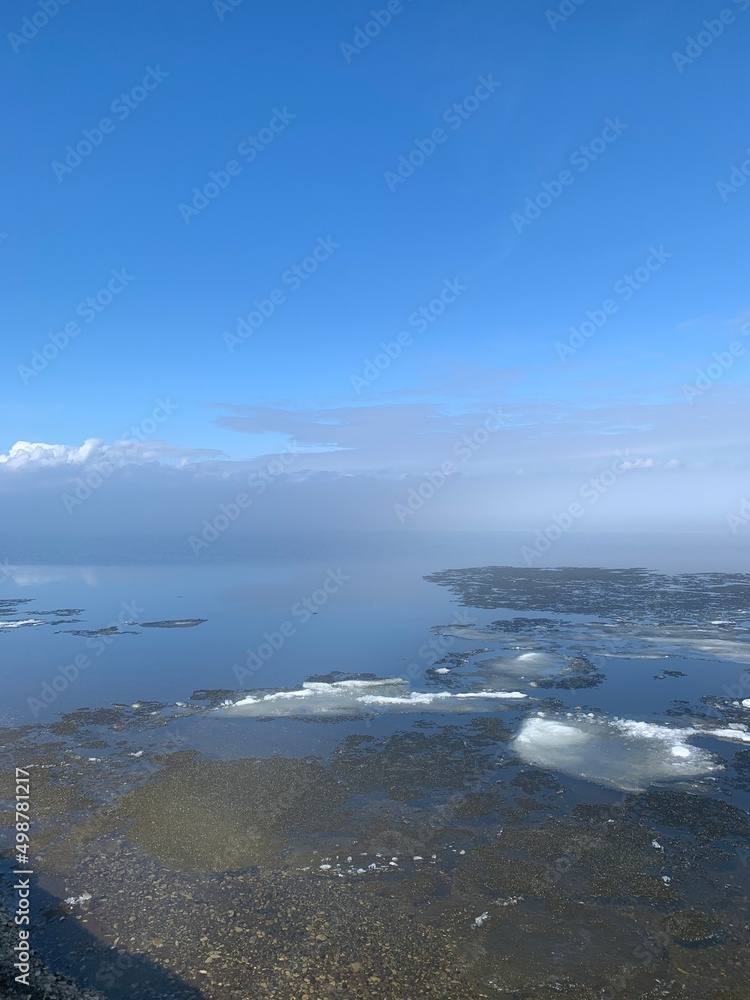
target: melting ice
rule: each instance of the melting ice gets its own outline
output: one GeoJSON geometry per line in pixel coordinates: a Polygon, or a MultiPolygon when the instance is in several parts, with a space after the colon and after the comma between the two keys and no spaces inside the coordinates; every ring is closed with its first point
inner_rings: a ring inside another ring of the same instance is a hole
{"type": "Polygon", "coordinates": [[[724,768],[722,760],[713,753],[689,743],[689,738],[701,735],[734,742],[750,743],[750,733],[742,729],[676,728],[650,723],[596,716],[592,714],[551,718],[541,713],[525,720],[514,740],[516,751],[525,762],[625,791],[642,791],[653,783],[709,775],[724,768]]]}
{"type": "Polygon", "coordinates": [[[433,710],[441,712],[491,710],[498,700],[516,701],[526,699],[527,694],[517,691],[476,691],[453,693],[443,691],[421,692],[410,690],[408,682],[401,678],[388,678],[377,680],[348,680],[332,682],[305,681],[299,689],[250,695],[235,702],[228,702],[221,706],[222,714],[263,717],[281,716],[286,717],[337,715],[353,715],[375,711],[396,711],[433,710]]]}

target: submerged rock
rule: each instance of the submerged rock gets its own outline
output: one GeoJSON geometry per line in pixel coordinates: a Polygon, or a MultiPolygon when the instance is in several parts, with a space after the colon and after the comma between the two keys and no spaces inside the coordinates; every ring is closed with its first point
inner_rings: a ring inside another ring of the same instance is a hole
{"type": "Polygon", "coordinates": [[[204,871],[215,871],[245,868],[272,858],[296,835],[325,827],[349,795],[346,788],[328,776],[316,760],[273,758],[225,761],[203,760],[169,760],[166,770],[154,780],[120,799],[120,812],[129,819],[128,838],[140,848],[170,863],[204,871]]]}

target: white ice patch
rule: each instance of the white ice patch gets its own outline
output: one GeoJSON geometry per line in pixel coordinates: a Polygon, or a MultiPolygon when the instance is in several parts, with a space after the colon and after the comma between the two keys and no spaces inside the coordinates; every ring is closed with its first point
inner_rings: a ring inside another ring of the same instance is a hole
{"type": "Polygon", "coordinates": [[[300,689],[249,696],[233,703],[223,703],[222,712],[232,715],[267,717],[271,716],[286,717],[305,715],[350,715],[377,709],[404,711],[430,709],[449,711],[483,710],[498,700],[522,700],[528,696],[518,691],[481,691],[461,693],[437,692],[418,692],[408,690],[408,682],[401,678],[388,678],[381,680],[356,680],[333,682],[305,682],[300,689]]]}
{"type": "Polygon", "coordinates": [[[525,721],[516,737],[517,742],[524,745],[529,744],[539,747],[560,748],[574,744],[584,743],[591,739],[594,734],[575,727],[569,724],[546,719],[541,716],[525,721]]]}
{"type": "Polygon", "coordinates": [[[694,656],[743,663],[750,662],[750,645],[747,631],[733,628],[725,628],[717,635],[719,630],[684,626],[641,626],[636,633],[621,634],[616,628],[607,626],[588,630],[589,643],[600,637],[604,642],[604,647],[596,651],[602,655],[622,656],[630,658],[658,658],[678,656],[694,656]]]}
{"type": "Polygon", "coordinates": [[[371,695],[365,695],[358,699],[361,704],[368,705],[377,705],[387,707],[420,705],[419,706],[431,705],[436,702],[440,702],[442,707],[447,701],[470,700],[484,700],[501,699],[512,700],[523,699],[527,697],[524,693],[518,692],[479,691],[464,693],[434,692],[436,693],[410,692],[409,696],[394,697],[371,695]]]}
{"type": "Polygon", "coordinates": [[[736,728],[725,728],[721,729],[700,729],[694,730],[695,734],[712,736],[720,740],[750,743],[750,733],[742,729],[736,728]]]}
{"type": "Polygon", "coordinates": [[[722,660],[728,660],[733,662],[744,663],[750,662],[750,645],[746,642],[730,639],[705,637],[691,639],[689,636],[683,639],[671,639],[670,642],[689,653],[700,654],[722,660]]]}
{"type": "Polygon", "coordinates": [[[75,897],[72,896],[65,899],[64,901],[67,905],[72,906],[76,906],[88,901],[92,898],[91,893],[85,892],[80,895],[81,896],[75,897]]]}
{"type": "Polygon", "coordinates": [[[39,626],[45,624],[44,620],[26,619],[27,620],[7,621],[0,622],[0,629],[5,628],[13,628],[31,626],[39,626]]]}
{"type": "Polygon", "coordinates": [[[750,662],[750,629],[726,620],[715,620],[707,626],[685,625],[641,625],[635,630],[631,625],[609,624],[593,621],[583,623],[561,622],[543,639],[537,626],[531,626],[508,633],[505,629],[476,626],[444,626],[437,630],[438,634],[474,642],[489,643],[491,649],[496,650],[495,657],[480,664],[483,669],[487,666],[511,677],[518,671],[523,677],[552,668],[555,673],[567,663],[565,652],[571,655],[582,652],[590,655],[634,659],[654,659],[695,657],[722,660],[744,664],[750,662]]]}
{"type": "Polygon", "coordinates": [[[517,752],[526,763],[575,776],[592,782],[626,791],[640,791],[657,782],[703,776],[721,770],[723,765],[720,759],[705,749],[688,744],[686,740],[695,735],[703,734],[728,739],[750,739],[750,735],[736,731],[676,729],[652,723],[597,717],[579,716],[555,720],[535,716],[525,720],[514,741],[517,752]]]}
{"type": "Polygon", "coordinates": [[[393,707],[398,706],[421,706],[430,705],[437,701],[442,701],[453,697],[449,692],[435,692],[431,693],[411,692],[407,695],[401,696],[371,695],[364,695],[357,699],[358,703],[367,706],[393,707]]]}
{"type": "Polygon", "coordinates": [[[499,633],[474,626],[459,626],[448,626],[442,627],[436,630],[438,634],[463,639],[475,641],[482,641],[491,640],[496,642],[502,637],[497,634],[499,633]]]}
{"type": "Polygon", "coordinates": [[[523,652],[517,655],[491,658],[481,661],[477,665],[482,676],[491,687],[515,687],[521,682],[531,682],[538,678],[552,676],[564,672],[569,663],[569,659],[562,655],[535,650],[523,652]]]}

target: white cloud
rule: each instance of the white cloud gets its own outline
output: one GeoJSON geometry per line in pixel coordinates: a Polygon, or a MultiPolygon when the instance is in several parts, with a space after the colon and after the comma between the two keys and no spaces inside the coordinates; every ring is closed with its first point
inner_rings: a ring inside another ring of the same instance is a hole
{"type": "Polygon", "coordinates": [[[8,470],[28,468],[44,468],[65,466],[80,467],[103,462],[116,465],[157,461],[178,461],[182,464],[199,459],[214,459],[224,457],[222,452],[210,449],[195,449],[183,448],[165,441],[142,441],[124,440],[106,444],[101,438],[88,438],[80,446],[39,442],[17,441],[6,454],[0,454],[0,466],[8,470]]]}
{"type": "Polygon", "coordinates": [[[0,454],[0,464],[5,464],[9,468],[18,468],[32,464],[37,464],[43,466],[52,466],[66,464],[85,464],[96,451],[102,448],[103,440],[95,438],[89,438],[79,447],[58,444],[34,443],[26,441],[18,441],[12,446],[7,454],[0,454]]]}

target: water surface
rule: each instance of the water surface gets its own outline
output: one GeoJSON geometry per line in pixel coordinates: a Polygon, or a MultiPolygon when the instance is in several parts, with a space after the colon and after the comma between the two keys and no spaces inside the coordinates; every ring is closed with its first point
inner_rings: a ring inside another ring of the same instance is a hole
{"type": "Polygon", "coordinates": [[[741,574],[442,564],[428,553],[415,557],[307,558],[266,565],[27,567],[6,583],[0,613],[4,698],[1,737],[6,776],[18,764],[32,773],[35,947],[56,967],[115,998],[147,994],[196,997],[702,997],[727,1000],[746,997],[750,780],[750,577],[741,574]]]}

